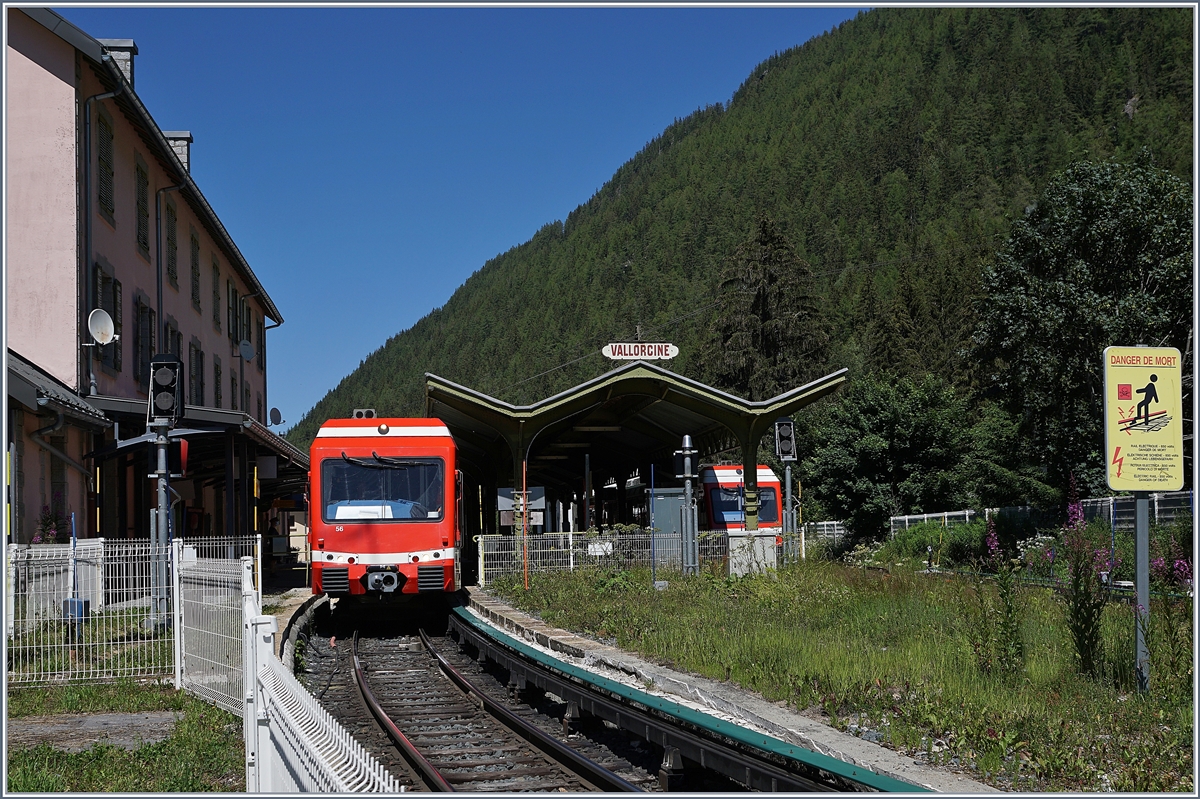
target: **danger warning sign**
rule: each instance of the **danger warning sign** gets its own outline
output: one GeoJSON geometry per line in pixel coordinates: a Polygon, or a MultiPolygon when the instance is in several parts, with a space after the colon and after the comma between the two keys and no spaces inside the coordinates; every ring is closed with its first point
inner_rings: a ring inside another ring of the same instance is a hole
{"type": "Polygon", "coordinates": [[[1183,458],[1181,364],[1180,352],[1176,348],[1110,347],[1104,350],[1105,457],[1109,487],[1115,490],[1144,491],[1172,491],[1181,489],[1184,483],[1183,458]]]}

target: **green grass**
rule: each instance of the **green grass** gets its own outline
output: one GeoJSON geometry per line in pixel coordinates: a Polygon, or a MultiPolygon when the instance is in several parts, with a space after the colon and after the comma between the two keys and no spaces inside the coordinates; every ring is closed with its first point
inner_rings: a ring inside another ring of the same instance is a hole
{"type": "Polygon", "coordinates": [[[66,713],[176,711],[182,714],[169,739],[130,750],[100,743],[80,753],[67,753],[43,743],[35,747],[11,748],[8,753],[8,792],[167,792],[244,791],[244,751],[240,718],[167,686],[126,681],[121,683],[10,688],[7,693],[8,718],[66,713]]]}
{"type": "MultiPolygon", "coordinates": [[[[890,573],[810,560],[771,577],[732,579],[671,575],[667,591],[653,591],[648,570],[533,574],[529,593],[519,581],[497,581],[495,590],[514,604],[558,626],[602,638],[666,664],[716,679],[727,679],[798,708],[821,708],[836,727],[849,730],[851,724],[880,731],[888,745],[902,752],[974,771],[979,778],[1005,790],[1193,790],[1193,705],[1191,697],[1191,608],[1177,609],[1176,647],[1187,647],[1180,675],[1158,675],[1149,696],[1132,692],[1132,614],[1127,605],[1106,608],[1104,680],[1091,681],[1078,676],[1062,601],[1049,589],[1022,587],[1019,593],[1024,666],[1016,675],[1001,677],[981,671],[971,647],[974,583],[963,578],[931,577],[900,569],[890,573]]],[[[1160,627],[1150,632],[1154,664],[1166,664],[1167,633],[1160,627]]]]}

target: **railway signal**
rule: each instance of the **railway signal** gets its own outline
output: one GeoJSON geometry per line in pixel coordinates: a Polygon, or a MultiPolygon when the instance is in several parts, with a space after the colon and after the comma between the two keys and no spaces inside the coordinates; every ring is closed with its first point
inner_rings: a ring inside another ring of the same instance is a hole
{"type": "Polygon", "coordinates": [[[177,356],[169,354],[158,354],[150,362],[150,390],[151,416],[168,419],[172,427],[183,416],[184,396],[183,363],[177,356]]]}
{"type": "Polygon", "coordinates": [[[775,447],[777,456],[783,461],[797,461],[794,427],[792,420],[788,418],[779,418],[775,424],[775,447]]]}

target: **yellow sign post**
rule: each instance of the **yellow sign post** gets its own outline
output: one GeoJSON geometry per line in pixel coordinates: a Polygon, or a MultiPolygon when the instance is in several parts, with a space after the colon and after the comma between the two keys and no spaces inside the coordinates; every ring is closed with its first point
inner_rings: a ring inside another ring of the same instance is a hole
{"type": "Polygon", "coordinates": [[[1174,348],[1128,347],[1109,347],[1104,350],[1104,402],[1107,485],[1114,490],[1137,491],[1176,491],[1184,486],[1181,369],[1180,351],[1174,348]]]}
{"type": "Polygon", "coordinates": [[[1135,498],[1135,565],[1136,621],[1134,634],[1135,673],[1138,691],[1149,691],[1150,655],[1144,638],[1149,622],[1149,492],[1179,490],[1184,484],[1183,460],[1181,366],[1180,351],[1174,348],[1128,347],[1108,347],[1104,351],[1105,456],[1108,486],[1115,490],[1133,491],[1135,498]]]}

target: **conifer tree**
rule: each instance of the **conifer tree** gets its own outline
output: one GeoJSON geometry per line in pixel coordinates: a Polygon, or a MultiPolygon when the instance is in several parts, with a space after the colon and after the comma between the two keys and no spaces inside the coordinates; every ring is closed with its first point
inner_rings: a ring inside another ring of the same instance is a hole
{"type": "Polygon", "coordinates": [[[711,382],[755,401],[766,399],[815,377],[825,368],[829,334],[812,291],[813,275],[807,263],[799,257],[773,220],[760,214],[750,238],[736,249],[722,269],[718,289],[718,310],[713,334],[700,361],[711,382]]]}

